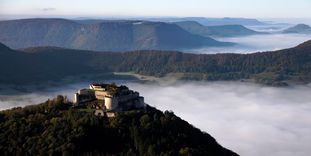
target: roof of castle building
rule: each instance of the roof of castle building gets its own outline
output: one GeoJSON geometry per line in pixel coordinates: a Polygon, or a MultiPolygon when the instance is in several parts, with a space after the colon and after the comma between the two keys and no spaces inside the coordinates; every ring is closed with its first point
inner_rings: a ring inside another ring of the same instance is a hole
{"type": "Polygon", "coordinates": [[[123,90],[127,90],[129,89],[128,87],[123,85],[119,86],[115,85],[117,84],[112,83],[112,84],[99,83],[90,84],[93,86],[100,87],[106,89],[104,90],[108,92],[112,95],[115,95],[119,93],[119,92],[123,90]]]}

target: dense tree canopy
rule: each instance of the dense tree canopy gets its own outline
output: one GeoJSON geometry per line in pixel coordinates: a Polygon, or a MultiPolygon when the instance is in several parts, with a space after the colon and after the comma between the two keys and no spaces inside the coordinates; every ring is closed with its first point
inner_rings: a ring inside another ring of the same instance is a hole
{"type": "Polygon", "coordinates": [[[180,79],[210,80],[234,80],[249,79],[266,84],[281,83],[285,81],[311,82],[311,40],[297,47],[273,52],[265,52],[249,54],[193,54],[177,52],[157,51],[140,51],[116,53],[110,52],[99,52],[83,51],[48,47],[32,48],[23,50],[24,52],[9,50],[3,47],[0,53],[0,75],[5,75],[0,78],[0,83],[24,83],[39,82],[53,80],[58,80],[68,76],[87,75],[92,75],[100,73],[104,73],[111,77],[111,72],[133,72],[148,75],[161,77],[173,73],[180,73],[180,79]]]}
{"type": "Polygon", "coordinates": [[[72,108],[70,103],[64,96],[59,96],[53,100],[49,100],[44,103],[23,108],[15,108],[0,112],[0,151],[1,155],[134,155],[213,155],[221,156],[224,155],[236,155],[236,154],[222,147],[208,134],[192,126],[185,121],[174,115],[174,113],[166,111],[164,113],[149,106],[144,110],[134,110],[120,113],[114,118],[97,117],[91,112],[78,108],[72,108]]]}

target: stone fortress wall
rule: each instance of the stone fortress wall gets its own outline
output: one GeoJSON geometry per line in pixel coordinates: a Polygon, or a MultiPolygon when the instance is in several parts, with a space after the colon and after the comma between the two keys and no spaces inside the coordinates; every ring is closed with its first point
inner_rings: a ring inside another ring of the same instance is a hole
{"type": "Polygon", "coordinates": [[[100,100],[104,102],[104,107],[106,107],[101,109],[111,111],[113,110],[115,111],[119,111],[126,110],[132,108],[140,108],[145,107],[144,99],[143,97],[139,95],[139,93],[129,89],[128,87],[124,86],[118,86],[114,84],[106,84],[103,83],[99,84],[91,84],[89,88],[90,89],[82,89],[75,93],[75,101],[74,101],[76,105],[82,105],[87,102],[96,100],[100,100]]]}

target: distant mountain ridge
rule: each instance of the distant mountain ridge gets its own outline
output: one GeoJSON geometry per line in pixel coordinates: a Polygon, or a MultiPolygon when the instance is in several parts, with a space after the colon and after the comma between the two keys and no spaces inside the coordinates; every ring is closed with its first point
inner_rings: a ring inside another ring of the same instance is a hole
{"type": "Polygon", "coordinates": [[[268,23],[262,22],[256,19],[246,18],[233,18],[229,17],[221,18],[217,18],[199,17],[184,17],[180,18],[168,17],[164,17],[162,18],[133,18],[136,20],[145,20],[152,21],[171,22],[192,21],[195,21],[203,25],[208,26],[230,25],[239,25],[248,26],[261,25],[265,25],[268,23]]]}
{"type": "Polygon", "coordinates": [[[116,53],[110,52],[99,52],[57,48],[45,47],[25,49],[21,51],[12,50],[4,52],[0,49],[0,75],[6,75],[0,77],[0,83],[5,84],[12,84],[41,83],[52,80],[59,81],[69,76],[77,77],[81,75],[91,75],[104,73],[111,74],[114,72],[132,72],[140,74],[159,77],[163,77],[167,75],[176,75],[178,79],[189,80],[249,80],[269,85],[284,85],[289,82],[300,83],[306,83],[311,82],[311,40],[296,47],[272,52],[265,52],[249,54],[193,54],[170,51],[157,51],[151,50],[127,52],[116,53]]]}
{"type": "Polygon", "coordinates": [[[175,22],[175,24],[176,24],[182,28],[194,34],[201,35],[207,37],[215,36],[216,37],[228,37],[241,36],[254,35],[261,34],[265,34],[267,33],[259,32],[255,31],[247,28],[241,25],[229,25],[209,26],[205,26],[195,21],[183,21],[179,22],[175,22]]]}
{"type": "Polygon", "coordinates": [[[294,26],[287,29],[282,32],[285,33],[291,33],[306,34],[311,34],[311,27],[309,25],[303,24],[298,24],[294,26]]]}
{"type": "Polygon", "coordinates": [[[228,25],[241,25],[246,26],[263,25],[267,25],[267,23],[260,21],[256,19],[246,18],[234,18],[228,17],[222,18],[218,18],[198,17],[180,17],[182,18],[174,17],[164,17],[146,18],[140,17],[134,18],[115,18],[95,19],[85,18],[81,17],[83,18],[77,18],[73,20],[77,22],[87,24],[100,23],[104,21],[111,20],[117,20],[121,21],[130,20],[139,20],[159,22],[172,22],[191,21],[195,21],[203,25],[208,26],[228,25]]]}
{"type": "Polygon", "coordinates": [[[160,22],[134,21],[106,21],[98,23],[88,24],[82,24],[71,20],[61,19],[25,19],[21,20],[0,21],[0,41],[13,48],[21,48],[39,46],[54,46],[68,48],[101,51],[125,51],[146,49],[172,50],[203,47],[208,46],[225,46],[232,45],[232,43],[222,42],[217,41],[209,37],[204,37],[192,34],[182,29],[176,25],[160,22]]]}
{"type": "Polygon", "coordinates": [[[204,25],[210,26],[225,25],[243,25],[247,26],[258,25],[265,25],[266,23],[256,20],[258,19],[244,18],[232,18],[228,17],[222,18],[205,18],[191,17],[187,17],[189,18],[184,18],[184,20],[194,20],[204,25]]]}

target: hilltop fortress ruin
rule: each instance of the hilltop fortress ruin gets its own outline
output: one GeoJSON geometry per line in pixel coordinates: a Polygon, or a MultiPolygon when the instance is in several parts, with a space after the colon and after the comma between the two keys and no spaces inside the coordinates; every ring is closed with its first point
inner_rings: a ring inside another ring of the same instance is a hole
{"type": "Polygon", "coordinates": [[[102,116],[106,114],[108,116],[115,116],[113,115],[115,114],[111,112],[117,112],[124,111],[132,109],[143,108],[145,107],[144,98],[145,97],[140,96],[138,92],[131,90],[127,87],[122,85],[120,86],[115,85],[117,84],[107,84],[102,83],[98,84],[91,84],[88,89],[82,89],[78,91],[78,92],[74,94],[74,100],[75,106],[82,106],[89,102],[96,101],[96,108],[95,115],[100,115],[102,116]]]}

